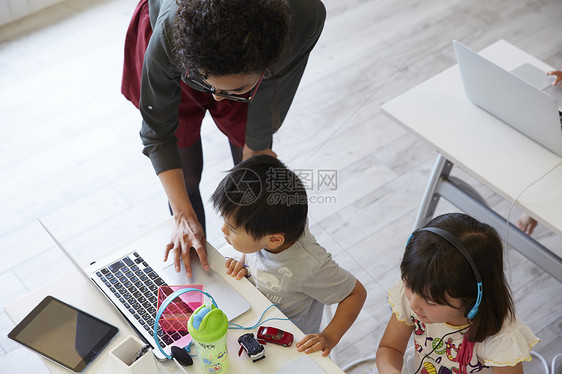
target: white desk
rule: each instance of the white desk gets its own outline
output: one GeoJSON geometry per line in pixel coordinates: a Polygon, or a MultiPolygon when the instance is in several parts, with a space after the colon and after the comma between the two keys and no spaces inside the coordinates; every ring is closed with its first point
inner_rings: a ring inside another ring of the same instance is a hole
{"type": "MultiPolygon", "coordinates": [[[[109,345],[83,372],[88,373],[111,373],[108,352],[126,337],[135,333],[120,314],[92,283],[88,281],[75,270],[26,295],[5,307],[6,313],[14,323],[18,323],[47,295],[51,295],[94,315],[118,327],[120,332],[109,345]]],[[[265,347],[266,358],[253,363],[244,352],[241,357],[237,356],[239,346],[236,339],[244,333],[257,331],[229,330],[227,341],[230,363],[231,367],[229,373],[242,373],[246,374],[259,373],[273,373],[305,354],[297,351],[295,345],[304,335],[291,321],[272,321],[264,325],[277,327],[294,334],[295,340],[292,346],[287,348],[268,343],[265,347]]],[[[247,279],[237,280],[226,274],[224,266],[225,261],[223,257],[215,248],[208,244],[207,249],[208,256],[211,267],[224,277],[249,302],[251,309],[232,321],[243,326],[250,326],[255,324],[264,310],[271,305],[270,301],[257,290],[247,279]]],[[[322,357],[320,352],[315,352],[311,356],[326,373],[344,374],[342,370],[328,357],[322,357]]],[[[158,363],[159,373],[182,373],[172,361],[158,363]]],[[[70,373],[66,369],[43,358],[49,370],[54,373],[70,373]]],[[[272,308],[266,313],[265,318],[275,317],[286,318],[277,308],[272,308]]],[[[202,373],[198,366],[196,359],[193,366],[185,368],[188,373],[202,373]]],[[[140,241],[152,231],[148,231],[125,245],[131,246],[136,240],[140,241]]]]}
{"type": "MultiPolygon", "coordinates": [[[[456,65],[382,105],[383,112],[395,121],[430,144],[440,154],[435,165],[419,210],[415,228],[422,226],[431,218],[440,197],[444,197],[465,212],[494,226],[501,235],[505,237],[506,227],[505,219],[492,210],[464,184],[448,176],[452,166],[457,165],[511,203],[526,188],[554,168],[552,172],[526,190],[518,199],[516,205],[529,214],[557,235],[562,236],[562,166],[558,166],[562,159],[473,104],[466,98],[459,71],[456,65]]],[[[562,282],[562,259],[511,225],[509,236],[510,244],[554,277],[562,282]]],[[[554,69],[503,40],[499,40],[479,53],[509,71],[526,62],[531,63],[546,71],[554,69]]],[[[455,53],[451,44],[451,54],[455,53]]]]}

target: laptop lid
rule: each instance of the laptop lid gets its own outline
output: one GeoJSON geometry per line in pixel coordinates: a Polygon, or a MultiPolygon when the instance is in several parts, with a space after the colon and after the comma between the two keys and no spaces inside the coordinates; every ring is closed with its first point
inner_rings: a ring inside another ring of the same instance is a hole
{"type": "Polygon", "coordinates": [[[549,150],[562,157],[562,134],[557,101],[549,95],[491,62],[457,41],[453,41],[454,48],[466,95],[471,102],[493,115],[549,150]]]}

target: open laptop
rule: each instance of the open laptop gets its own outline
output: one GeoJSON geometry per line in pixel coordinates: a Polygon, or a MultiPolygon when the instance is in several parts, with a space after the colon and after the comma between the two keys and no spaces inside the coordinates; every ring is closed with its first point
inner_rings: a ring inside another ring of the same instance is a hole
{"type": "Polygon", "coordinates": [[[560,111],[562,104],[562,87],[552,87],[553,77],[547,76],[539,68],[529,64],[525,64],[517,68],[512,72],[508,72],[457,41],[453,41],[454,48],[466,95],[471,102],[493,115],[557,155],[562,157],[562,115],[560,111]]]}
{"type": "MultiPolygon", "coordinates": [[[[99,259],[92,259],[84,269],[43,224],[39,219],[39,222],[73,264],[88,280],[93,282],[121,313],[142,339],[153,347],[153,352],[157,358],[163,360],[164,356],[156,346],[153,336],[153,328],[157,305],[158,287],[168,285],[203,284],[203,290],[211,295],[230,321],[250,309],[249,303],[223,278],[213,270],[205,271],[193,250],[191,260],[192,278],[188,279],[182,262],[180,274],[175,272],[173,261],[162,262],[163,248],[169,239],[171,228],[168,224],[159,225],[148,235],[132,241],[107,257],[99,259]]],[[[166,353],[171,356],[171,346],[185,347],[192,339],[186,331],[165,331],[159,327],[158,334],[161,345],[166,353]]]]}

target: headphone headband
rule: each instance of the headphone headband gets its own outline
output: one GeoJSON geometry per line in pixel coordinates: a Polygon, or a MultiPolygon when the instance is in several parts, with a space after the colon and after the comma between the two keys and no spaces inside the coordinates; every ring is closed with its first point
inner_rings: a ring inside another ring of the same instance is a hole
{"type": "Polygon", "coordinates": [[[173,300],[177,297],[187,292],[199,292],[207,296],[211,299],[213,305],[217,308],[218,307],[213,297],[208,293],[204,291],[194,288],[184,288],[175,291],[166,298],[162,303],[156,314],[155,320],[153,328],[153,336],[155,343],[157,347],[165,357],[171,360],[172,356],[169,355],[165,352],[160,344],[158,337],[157,332],[159,321],[164,311],[173,300]]]}
{"type": "Polygon", "coordinates": [[[426,231],[431,232],[441,237],[447,241],[457,249],[465,258],[471,267],[474,273],[477,283],[481,283],[481,278],[476,266],[464,244],[455,236],[448,232],[442,229],[434,227],[426,227],[418,230],[419,231],[426,231]]]}
{"type": "Polygon", "coordinates": [[[477,313],[480,304],[482,299],[483,287],[481,277],[475,264],[473,260],[468,251],[462,242],[455,236],[449,232],[445,230],[439,228],[433,227],[426,227],[418,229],[418,231],[427,231],[437,235],[444,239],[457,249],[465,258],[469,264],[472,269],[476,279],[477,283],[477,296],[476,301],[474,305],[467,314],[468,319],[473,319],[477,313]]]}

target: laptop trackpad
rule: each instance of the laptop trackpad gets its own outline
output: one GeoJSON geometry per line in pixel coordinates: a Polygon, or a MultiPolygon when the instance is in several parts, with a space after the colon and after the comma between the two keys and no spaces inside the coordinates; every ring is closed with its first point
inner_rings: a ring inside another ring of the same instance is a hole
{"type": "Polygon", "coordinates": [[[250,308],[248,303],[232,286],[213,270],[205,271],[200,264],[197,258],[191,263],[192,271],[192,278],[188,279],[182,262],[180,267],[181,271],[177,274],[174,264],[166,266],[163,270],[165,280],[171,285],[198,284],[203,284],[203,290],[212,296],[220,309],[225,313],[229,321],[239,316],[250,308]]]}
{"type": "Polygon", "coordinates": [[[544,90],[553,85],[554,77],[546,75],[544,72],[535,66],[528,63],[526,63],[512,70],[512,74],[513,74],[531,85],[541,90],[544,90]]]}

